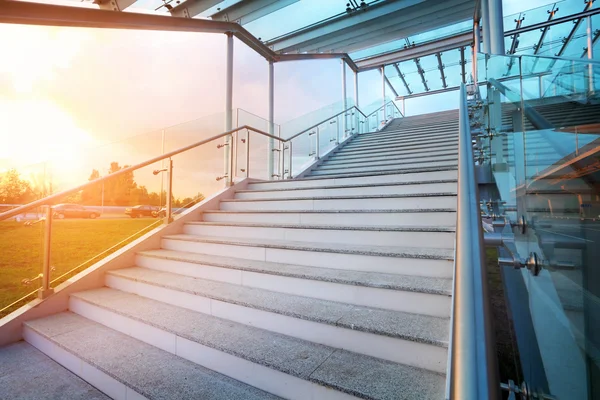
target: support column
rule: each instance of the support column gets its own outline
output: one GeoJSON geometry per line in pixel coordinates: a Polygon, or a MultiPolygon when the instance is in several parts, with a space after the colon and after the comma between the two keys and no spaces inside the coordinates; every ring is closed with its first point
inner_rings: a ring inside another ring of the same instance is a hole
{"type": "Polygon", "coordinates": [[[481,0],[481,24],[483,40],[482,52],[488,54],[490,53],[490,26],[489,17],[488,0],[481,0]]]}
{"type": "MultiPolygon", "coordinates": [[[[233,85],[233,34],[229,32],[227,34],[226,73],[226,85],[225,108],[225,131],[229,131],[232,130],[232,107],[233,85]]],[[[232,140],[232,136],[229,135],[224,138],[224,148],[225,152],[224,161],[224,171],[226,186],[231,186],[233,181],[233,171],[231,171],[231,158],[230,160],[231,152],[229,146],[233,146],[232,140]]]]}
{"type": "Polygon", "coordinates": [[[502,0],[489,0],[488,6],[490,29],[489,28],[490,42],[490,54],[505,55],[503,16],[502,0]]]}
{"type": "Polygon", "coordinates": [[[380,70],[382,79],[382,95],[383,115],[383,120],[386,121],[387,119],[386,115],[386,111],[385,102],[386,104],[385,97],[385,88],[386,84],[385,77],[385,73],[384,66],[382,66],[380,70]]]}
{"type": "MultiPolygon", "coordinates": [[[[343,107],[344,112],[348,108],[347,103],[346,77],[346,64],[345,59],[341,58],[341,71],[342,85],[343,107]]],[[[346,133],[347,125],[347,120],[346,111],[342,115],[342,134],[340,140],[346,137],[347,131],[346,133]]],[[[317,153],[318,155],[319,144],[317,142],[317,153]]]]}
{"type": "MultiPolygon", "coordinates": [[[[274,69],[274,65],[272,61],[269,61],[268,83],[269,101],[268,122],[269,120],[268,133],[274,136],[274,69]]],[[[274,177],[274,160],[275,154],[274,149],[275,141],[273,138],[269,138],[268,155],[268,176],[271,181],[274,177]]]]}
{"type": "Polygon", "coordinates": [[[478,54],[480,50],[480,31],[479,22],[475,20],[474,27],[474,45],[473,49],[472,68],[472,72],[474,84],[478,82],[478,65],[477,61],[478,57],[478,54]]]}
{"type": "MultiPolygon", "coordinates": [[[[592,21],[591,16],[586,17],[587,27],[587,56],[589,60],[593,60],[593,36],[592,21]]],[[[594,77],[593,64],[590,63],[588,66],[588,95],[593,94],[595,90],[594,85],[594,77]]]]}
{"type": "Polygon", "coordinates": [[[358,72],[354,72],[354,97],[355,105],[358,109],[360,107],[359,104],[359,97],[358,78],[358,72]]]}

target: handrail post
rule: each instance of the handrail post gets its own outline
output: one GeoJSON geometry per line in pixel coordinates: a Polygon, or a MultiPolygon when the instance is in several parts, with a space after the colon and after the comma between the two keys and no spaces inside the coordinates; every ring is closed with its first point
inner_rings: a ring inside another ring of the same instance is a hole
{"type": "Polygon", "coordinates": [[[167,186],[166,211],[164,219],[164,223],[167,224],[171,223],[173,221],[172,212],[172,197],[173,193],[172,189],[173,167],[173,162],[171,157],[167,161],[167,186]]]}
{"type": "MultiPolygon", "coordinates": [[[[268,132],[270,135],[274,135],[274,65],[273,61],[270,61],[268,71],[268,93],[269,97],[268,108],[268,132]]],[[[268,179],[271,180],[273,179],[274,171],[274,139],[269,137],[268,148],[268,179]]]]}
{"type": "Polygon", "coordinates": [[[247,132],[246,139],[246,177],[249,178],[250,157],[250,132],[247,128],[246,130],[246,134],[247,132]]]}
{"type": "Polygon", "coordinates": [[[42,284],[38,292],[38,297],[43,300],[53,293],[53,289],[50,286],[51,254],[52,221],[53,213],[52,205],[47,205],[45,208],[44,237],[44,249],[42,277],[41,276],[42,284]]]}
{"type": "Polygon", "coordinates": [[[293,143],[291,140],[289,143],[289,163],[288,178],[291,179],[293,178],[292,170],[293,162],[293,143]]]}
{"type": "Polygon", "coordinates": [[[320,130],[318,126],[316,128],[316,145],[315,154],[315,158],[317,161],[320,157],[319,151],[320,137],[320,130]]]}
{"type": "MultiPolygon", "coordinates": [[[[225,131],[232,131],[232,108],[233,86],[233,32],[227,32],[226,74],[225,112],[225,131]]],[[[231,154],[229,149],[225,148],[224,164],[225,186],[232,186],[232,177],[228,172],[230,169],[230,158],[231,154]]],[[[227,135],[224,139],[224,143],[225,147],[232,147],[232,135],[227,135]]]]}
{"type": "Polygon", "coordinates": [[[462,82],[460,92],[459,125],[459,147],[456,239],[452,326],[450,356],[450,399],[498,399],[500,390],[495,353],[485,266],[483,251],[483,236],[480,218],[478,196],[468,112],[466,86],[462,82]]]}

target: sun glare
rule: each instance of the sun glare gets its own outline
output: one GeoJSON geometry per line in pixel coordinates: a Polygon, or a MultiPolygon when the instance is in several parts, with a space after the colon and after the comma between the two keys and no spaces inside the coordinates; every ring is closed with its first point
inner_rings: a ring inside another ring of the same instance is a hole
{"type": "Polygon", "coordinates": [[[84,163],[82,148],[91,146],[94,142],[91,136],[81,129],[77,127],[70,115],[51,102],[40,100],[0,100],[0,121],[2,121],[2,128],[0,135],[0,162],[4,168],[13,167],[25,170],[35,164],[48,160],[53,172],[58,179],[69,181],[79,176],[80,170],[84,163]]]}

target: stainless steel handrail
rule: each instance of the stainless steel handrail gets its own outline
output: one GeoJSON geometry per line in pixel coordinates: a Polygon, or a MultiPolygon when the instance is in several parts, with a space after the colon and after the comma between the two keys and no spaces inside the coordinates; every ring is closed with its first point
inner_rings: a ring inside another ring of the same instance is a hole
{"type": "Polygon", "coordinates": [[[367,118],[363,112],[358,108],[355,106],[353,106],[349,108],[340,112],[321,121],[286,139],[285,138],[285,142],[290,141],[299,136],[319,126],[332,119],[353,109],[355,109],[363,115],[363,117],[367,118]]]}
{"type": "MultiPolygon", "coordinates": [[[[400,110],[394,102],[395,101],[391,100],[390,101],[381,106],[375,110],[365,117],[365,118],[369,118],[370,116],[374,114],[380,110],[384,108],[391,103],[392,103],[401,115],[402,115],[401,111],[400,110]]],[[[364,114],[363,115],[364,117],[364,114]]]]}
{"type": "Polygon", "coordinates": [[[487,277],[485,266],[482,226],[480,219],[478,195],[467,103],[466,88],[464,82],[460,87],[458,186],[456,238],[451,343],[449,354],[451,359],[449,375],[451,399],[486,399],[495,400],[499,398],[500,391],[490,310],[487,277]]]}
{"type": "Polygon", "coordinates": [[[284,142],[286,141],[280,138],[269,134],[265,132],[246,125],[234,129],[214,136],[153,158],[132,166],[122,169],[118,171],[70,189],[60,192],[32,202],[0,214],[0,221],[13,217],[31,209],[51,203],[68,195],[79,191],[85,188],[126,173],[132,172],[136,170],[169,158],[205,144],[232,134],[241,130],[247,129],[259,134],[284,142]]]}
{"type": "Polygon", "coordinates": [[[364,116],[366,115],[355,106],[353,106],[320,122],[298,133],[287,139],[283,139],[247,125],[244,125],[178,149],[150,159],[138,164],[125,168],[113,173],[78,186],[46,197],[21,206],[6,212],[0,213],[0,221],[16,216],[24,212],[34,208],[49,204],[70,194],[75,193],[85,188],[126,173],[132,172],[136,170],[166,159],[213,141],[227,136],[239,131],[246,129],[262,135],[279,141],[285,143],[336,117],[349,111],[355,109],[364,116]]]}

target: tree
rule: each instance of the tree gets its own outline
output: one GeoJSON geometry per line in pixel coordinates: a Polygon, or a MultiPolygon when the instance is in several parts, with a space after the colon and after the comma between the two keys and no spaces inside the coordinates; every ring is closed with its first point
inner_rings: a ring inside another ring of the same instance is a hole
{"type": "MultiPolygon", "coordinates": [[[[102,202],[102,183],[98,183],[87,187],[82,190],[81,195],[81,203],[87,205],[100,205],[102,202]]],[[[92,181],[96,179],[100,178],[99,170],[93,169],[87,181],[92,181]]]]}
{"type": "Polygon", "coordinates": [[[7,204],[24,204],[34,200],[35,198],[35,194],[31,187],[29,181],[21,179],[20,174],[14,169],[7,170],[7,172],[0,176],[0,203],[7,204]]]}

